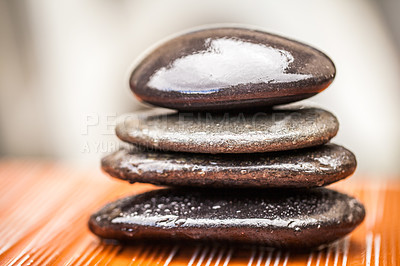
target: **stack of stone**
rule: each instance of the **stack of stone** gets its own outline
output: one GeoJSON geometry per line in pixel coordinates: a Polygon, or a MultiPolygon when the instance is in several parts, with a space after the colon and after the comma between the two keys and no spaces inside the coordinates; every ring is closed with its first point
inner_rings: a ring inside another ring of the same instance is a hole
{"type": "Polygon", "coordinates": [[[289,105],[280,105],[311,97],[324,89],[334,80],[335,68],[331,60],[322,52],[301,43],[259,31],[241,28],[212,28],[187,33],[169,40],[148,54],[134,69],[130,79],[131,90],[143,101],[158,106],[177,110],[158,108],[124,117],[117,126],[116,133],[121,140],[133,144],[130,148],[121,149],[103,158],[102,169],[112,176],[134,183],[139,182],[172,186],[122,199],[107,205],[92,216],[89,222],[90,229],[100,237],[122,240],[163,239],[230,241],[262,244],[279,247],[294,248],[314,247],[331,242],[349,233],[364,220],[365,212],[362,204],[350,196],[321,187],[345,178],[353,173],[356,167],[356,157],[342,146],[328,143],[338,132],[338,120],[329,112],[318,108],[289,105]]]}

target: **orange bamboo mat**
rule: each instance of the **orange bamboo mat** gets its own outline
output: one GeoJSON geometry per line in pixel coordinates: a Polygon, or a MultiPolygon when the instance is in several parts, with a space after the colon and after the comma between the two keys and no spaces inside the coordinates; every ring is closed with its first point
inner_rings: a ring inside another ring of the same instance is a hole
{"type": "Polygon", "coordinates": [[[149,185],[130,185],[107,177],[96,169],[89,171],[69,168],[60,164],[28,161],[2,160],[0,164],[0,265],[169,265],[335,265],[395,265],[400,262],[400,182],[371,182],[349,179],[333,187],[357,197],[366,204],[367,214],[364,223],[349,236],[335,243],[328,248],[307,254],[298,254],[261,247],[248,247],[200,244],[191,246],[187,244],[151,244],[140,243],[130,246],[123,246],[111,243],[104,243],[88,231],[87,222],[89,215],[107,202],[126,195],[142,192],[154,188],[149,185]]]}

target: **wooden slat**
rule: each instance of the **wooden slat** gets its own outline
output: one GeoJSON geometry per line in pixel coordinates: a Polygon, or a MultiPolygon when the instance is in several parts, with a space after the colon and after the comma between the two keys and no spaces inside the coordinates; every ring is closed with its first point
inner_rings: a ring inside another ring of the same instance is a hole
{"type": "Polygon", "coordinates": [[[109,178],[96,169],[91,170],[73,169],[57,163],[37,161],[4,160],[0,161],[0,265],[208,265],[322,265],[396,265],[400,260],[400,225],[400,181],[385,181],[384,177],[377,181],[363,181],[359,177],[355,180],[350,179],[334,184],[334,188],[358,197],[366,205],[367,215],[363,224],[350,235],[324,249],[305,254],[296,254],[260,246],[246,247],[217,244],[210,245],[202,244],[194,245],[137,243],[127,246],[103,242],[88,231],[87,222],[90,214],[108,202],[124,196],[151,190],[155,186],[140,184],[130,185],[124,182],[109,178]]]}

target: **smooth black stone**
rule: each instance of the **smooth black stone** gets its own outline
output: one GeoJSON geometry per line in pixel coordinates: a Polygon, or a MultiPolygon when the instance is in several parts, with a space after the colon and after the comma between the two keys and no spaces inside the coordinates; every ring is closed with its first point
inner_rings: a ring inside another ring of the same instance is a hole
{"type": "Polygon", "coordinates": [[[195,31],[176,37],[164,43],[147,55],[134,69],[130,79],[130,86],[135,95],[143,101],[154,105],[181,110],[195,110],[200,111],[245,108],[253,108],[259,106],[268,106],[296,101],[310,97],[324,90],[333,80],[335,76],[335,67],[332,61],[324,54],[316,49],[302,43],[261,31],[242,28],[214,28],[195,31]]]}
{"type": "Polygon", "coordinates": [[[128,114],[120,118],[116,128],[116,134],[121,140],[148,148],[166,151],[174,151],[196,153],[251,153],[290,150],[320,145],[326,143],[337,134],[339,123],[335,116],[327,111],[317,108],[285,106],[256,112],[244,112],[204,113],[178,112],[159,108],[137,113],[128,114]]]}
{"type": "Polygon", "coordinates": [[[93,233],[103,238],[122,240],[157,239],[194,240],[209,240],[254,243],[264,244],[270,246],[290,248],[301,248],[314,247],[334,241],[348,234],[363,221],[365,214],[364,206],[357,200],[347,195],[323,188],[299,190],[192,190],[187,189],[163,189],[121,199],[107,205],[90,217],[89,226],[93,233]]]}
{"type": "Polygon", "coordinates": [[[341,146],[333,144],[329,144],[310,148],[283,152],[233,155],[234,154],[223,154],[215,155],[151,151],[132,146],[130,149],[122,149],[102,158],[102,169],[112,176],[133,183],[137,182],[150,183],[157,185],[179,186],[216,187],[298,187],[309,187],[324,186],[342,179],[352,174],[356,167],[356,159],[353,153],[341,146]]]}

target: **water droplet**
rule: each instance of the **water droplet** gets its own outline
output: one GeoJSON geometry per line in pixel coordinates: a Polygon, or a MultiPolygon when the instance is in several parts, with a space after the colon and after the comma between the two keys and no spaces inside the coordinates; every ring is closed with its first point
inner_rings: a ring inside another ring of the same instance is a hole
{"type": "Polygon", "coordinates": [[[179,226],[184,224],[185,222],[186,224],[186,220],[184,219],[179,219],[175,221],[175,225],[179,226]]]}

